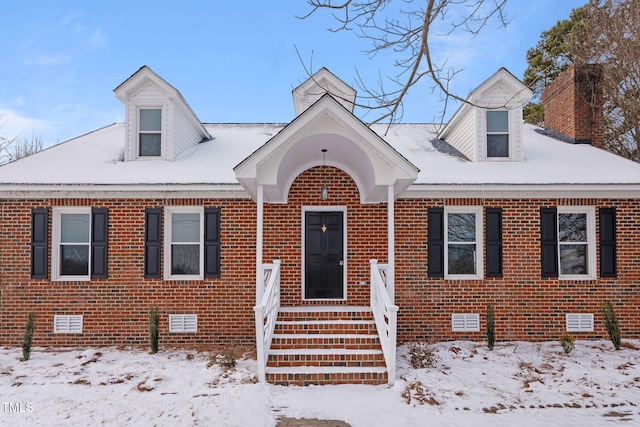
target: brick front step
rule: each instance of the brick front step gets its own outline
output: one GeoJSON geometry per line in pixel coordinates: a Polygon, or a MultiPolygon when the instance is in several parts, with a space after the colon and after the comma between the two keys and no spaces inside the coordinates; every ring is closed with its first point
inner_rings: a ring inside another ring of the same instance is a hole
{"type": "Polygon", "coordinates": [[[283,385],[336,384],[354,383],[359,384],[384,384],[388,379],[384,358],[370,308],[366,307],[334,306],[306,306],[282,308],[279,314],[267,363],[267,381],[283,385]]]}
{"type": "Polygon", "coordinates": [[[276,367],[324,366],[339,367],[385,367],[384,358],[381,351],[377,350],[359,350],[337,349],[297,349],[293,350],[277,350],[270,352],[269,361],[269,366],[276,367]]]}
{"type": "Polygon", "coordinates": [[[273,368],[267,367],[266,373],[267,379],[270,383],[278,385],[302,385],[300,386],[315,385],[344,384],[372,384],[374,385],[387,383],[388,379],[386,368],[372,367],[352,368],[330,367],[303,367],[281,368],[273,368]]]}
{"type": "Polygon", "coordinates": [[[374,320],[336,320],[334,321],[326,320],[320,321],[277,321],[274,329],[278,332],[294,334],[297,333],[308,334],[334,333],[339,332],[345,334],[377,334],[374,320]]]}

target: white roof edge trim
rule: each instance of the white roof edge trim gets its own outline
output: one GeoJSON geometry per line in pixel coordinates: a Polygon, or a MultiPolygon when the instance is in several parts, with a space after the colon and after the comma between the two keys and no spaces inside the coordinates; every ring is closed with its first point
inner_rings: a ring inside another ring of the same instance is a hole
{"type": "Polygon", "coordinates": [[[37,185],[22,184],[12,185],[0,184],[0,199],[51,198],[124,198],[128,199],[137,198],[225,198],[249,199],[250,195],[238,184],[190,184],[124,185],[120,184],[112,185],[37,185]]]}
{"type": "Polygon", "coordinates": [[[565,198],[640,199],[640,184],[475,184],[413,184],[397,198],[466,198],[470,197],[477,198],[565,198]]]}

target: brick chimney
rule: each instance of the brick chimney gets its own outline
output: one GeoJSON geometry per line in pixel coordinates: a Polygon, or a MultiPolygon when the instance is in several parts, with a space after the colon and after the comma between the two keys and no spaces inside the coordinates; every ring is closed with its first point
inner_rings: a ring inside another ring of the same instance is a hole
{"type": "Polygon", "coordinates": [[[603,144],[602,89],[602,67],[598,64],[575,65],[574,63],[545,88],[541,100],[544,107],[544,119],[546,133],[564,141],[576,144],[590,144],[597,147],[602,148],[603,144]]]}

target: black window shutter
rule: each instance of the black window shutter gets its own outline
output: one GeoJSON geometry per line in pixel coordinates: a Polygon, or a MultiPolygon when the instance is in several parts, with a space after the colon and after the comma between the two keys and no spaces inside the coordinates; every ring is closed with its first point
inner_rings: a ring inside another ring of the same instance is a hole
{"type": "Polygon", "coordinates": [[[92,214],[91,247],[91,278],[107,278],[108,262],[107,264],[108,255],[108,209],[104,208],[92,208],[92,214]]]}
{"type": "Polygon", "coordinates": [[[502,277],[503,275],[502,231],[502,208],[487,208],[485,217],[486,225],[486,235],[485,239],[486,253],[486,277],[502,277]]]}
{"type": "Polygon", "coordinates": [[[557,221],[557,208],[541,208],[541,272],[543,278],[558,277],[558,256],[557,221]]]}
{"type": "Polygon", "coordinates": [[[600,277],[612,278],[617,277],[616,233],[616,208],[602,208],[599,210],[600,220],[600,227],[599,231],[600,239],[600,277]]]}
{"type": "Polygon", "coordinates": [[[31,214],[32,218],[31,223],[31,279],[44,279],[48,278],[48,208],[33,208],[31,214]]]}
{"type": "Polygon", "coordinates": [[[144,264],[144,278],[161,278],[161,232],[162,208],[149,208],[145,210],[145,241],[144,264]]]}
{"type": "Polygon", "coordinates": [[[220,277],[220,218],[221,212],[220,208],[206,208],[204,212],[205,218],[204,247],[204,256],[205,260],[204,275],[206,277],[220,277]]]}
{"type": "Polygon", "coordinates": [[[428,240],[427,246],[428,252],[428,277],[438,278],[444,276],[444,208],[428,208],[428,232],[427,236],[428,240]]]}

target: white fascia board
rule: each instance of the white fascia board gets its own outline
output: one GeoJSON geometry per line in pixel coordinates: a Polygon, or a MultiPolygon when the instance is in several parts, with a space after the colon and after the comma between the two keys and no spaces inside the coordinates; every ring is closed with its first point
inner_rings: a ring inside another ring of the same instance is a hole
{"type": "Polygon", "coordinates": [[[609,185],[589,184],[459,184],[413,184],[398,197],[399,199],[418,198],[494,198],[513,199],[526,198],[530,199],[541,198],[611,198],[640,199],[640,184],[613,184],[609,185]]]}
{"type": "Polygon", "coordinates": [[[56,198],[121,198],[125,199],[142,198],[233,198],[247,199],[251,196],[238,184],[168,184],[146,185],[142,184],[130,185],[117,184],[113,185],[92,184],[56,185],[28,185],[24,184],[10,185],[0,185],[0,199],[56,198]]]}

